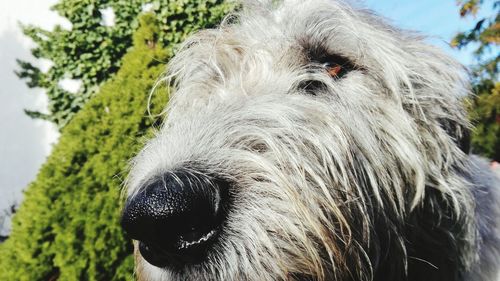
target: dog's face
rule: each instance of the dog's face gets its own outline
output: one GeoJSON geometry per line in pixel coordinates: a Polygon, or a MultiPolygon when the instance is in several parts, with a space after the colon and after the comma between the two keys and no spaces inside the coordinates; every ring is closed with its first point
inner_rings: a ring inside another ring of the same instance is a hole
{"type": "MultiPolygon", "coordinates": [[[[369,12],[355,9],[339,1],[312,0],[245,4],[242,12],[217,29],[202,31],[190,38],[170,63],[168,79],[173,79],[173,91],[164,126],[134,160],[128,183],[128,200],[123,219],[124,228],[136,241],[136,258],[140,278],[146,280],[351,280],[369,280],[382,256],[387,255],[381,248],[386,237],[401,237],[400,228],[409,212],[422,201],[425,187],[431,184],[446,193],[455,194],[441,172],[460,160],[461,152],[456,143],[466,123],[459,100],[467,91],[464,74],[456,63],[414,35],[405,33],[388,25],[369,12]],[[392,219],[380,222],[380,216],[392,219]]],[[[402,238],[390,240],[404,264],[405,246],[402,238]]]]}

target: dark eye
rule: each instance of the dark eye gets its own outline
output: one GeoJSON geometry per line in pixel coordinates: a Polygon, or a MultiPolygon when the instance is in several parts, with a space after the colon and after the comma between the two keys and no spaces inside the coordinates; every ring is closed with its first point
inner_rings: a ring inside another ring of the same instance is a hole
{"type": "MultiPolygon", "coordinates": [[[[333,54],[319,44],[312,45],[307,41],[301,45],[303,45],[308,61],[308,71],[314,73],[318,73],[318,71],[322,71],[333,79],[335,80],[340,79],[353,70],[357,70],[359,68],[346,57],[337,54],[333,54]]],[[[299,88],[311,95],[315,95],[324,88],[327,87],[322,79],[312,79],[310,80],[306,80],[300,83],[299,88]]]]}
{"type": "Polygon", "coordinates": [[[342,56],[336,55],[328,55],[326,56],[322,56],[317,59],[313,59],[310,61],[320,64],[325,70],[332,78],[341,78],[351,71],[355,69],[355,66],[346,58],[342,56]]]}

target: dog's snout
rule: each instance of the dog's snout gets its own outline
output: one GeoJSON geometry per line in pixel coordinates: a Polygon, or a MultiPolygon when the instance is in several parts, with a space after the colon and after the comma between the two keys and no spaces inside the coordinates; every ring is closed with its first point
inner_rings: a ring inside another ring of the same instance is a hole
{"type": "Polygon", "coordinates": [[[206,255],[208,249],[213,243],[221,230],[224,218],[229,184],[224,180],[218,179],[202,174],[196,174],[188,172],[179,172],[175,173],[168,173],[146,183],[137,195],[129,197],[124,210],[121,223],[123,228],[130,237],[139,241],[139,249],[143,257],[150,263],[158,267],[173,266],[181,266],[187,263],[195,263],[201,261],[206,255]]]}

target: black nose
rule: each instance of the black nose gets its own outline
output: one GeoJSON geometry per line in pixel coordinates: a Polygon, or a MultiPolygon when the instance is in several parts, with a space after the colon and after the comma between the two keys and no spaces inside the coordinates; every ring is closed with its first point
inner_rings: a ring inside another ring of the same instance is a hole
{"type": "Polygon", "coordinates": [[[176,172],[163,175],[147,182],[136,195],[130,197],[127,202],[123,213],[121,223],[123,228],[131,238],[139,241],[139,250],[144,258],[151,264],[159,267],[172,266],[181,266],[188,263],[197,263],[203,260],[209,248],[213,243],[221,230],[224,218],[229,184],[223,180],[210,177],[206,175],[188,172],[176,172]]]}

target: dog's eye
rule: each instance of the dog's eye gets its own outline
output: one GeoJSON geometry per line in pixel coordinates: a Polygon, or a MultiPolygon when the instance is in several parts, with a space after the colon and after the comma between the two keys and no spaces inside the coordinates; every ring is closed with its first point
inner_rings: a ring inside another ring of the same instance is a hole
{"type": "MultiPolygon", "coordinates": [[[[335,80],[342,78],[351,71],[358,69],[349,59],[343,56],[328,53],[328,51],[323,48],[320,47],[316,48],[308,48],[307,57],[310,68],[307,69],[313,73],[318,73],[318,71],[323,71],[335,80]]],[[[312,77],[313,79],[304,81],[299,84],[299,88],[311,95],[316,95],[322,88],[327,87],[324,80],[319,79],[315,79],[312,77]]]]}
{"type": "Polygon", "coordinates": [[[327,62],[322,65],[325,69],[328,74],[333,77],[339,77],[340,74],[343,74],[343,66],[335,63],[327,62]]]}
{"type": "Polygon", "coordinates": [[[332,78],[341,78],[354,69],[355,69],[354,65],[346,58],[341,56],[335,55],[329,55],[320,58],[317,61],[325,70],[332,78]]]}

